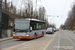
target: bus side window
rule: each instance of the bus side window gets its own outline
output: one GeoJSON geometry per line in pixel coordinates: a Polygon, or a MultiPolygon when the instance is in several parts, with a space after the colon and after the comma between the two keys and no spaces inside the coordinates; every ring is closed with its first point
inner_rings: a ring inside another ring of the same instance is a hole
{"type": "Polygon", "coordinates": [[[30,26],[31,28],[32,26],[32,30],[36,30],[36,23],[32,22],[30,26]]]}
{"type": "Polygon", "coordinates": [[[40,22],[39,25],[39,29],[42,29],[42,26],[40,22]]]}
{"type": "Polygon", "coordinates": [[[36,28],[38,31],[39,28],[38,23],[36,23],[36,28]]]}
{"type": "Polygon", "coordinates": [[[45,24],[42,24],[42,29],[45,29],[45,24]]]}

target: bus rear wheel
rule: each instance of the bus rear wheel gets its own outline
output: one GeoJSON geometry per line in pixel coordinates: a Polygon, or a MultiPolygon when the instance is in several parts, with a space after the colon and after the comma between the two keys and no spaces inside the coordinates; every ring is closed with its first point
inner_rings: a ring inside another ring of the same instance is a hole
{"type": "Polygon", "coordinates": [[[42,33],[42,38],[44,35],[44,33],[42,33]]]}
{"type": "Polygon", "coordinates": [[[37,34],[35,34],[34,37],[35,40],[37,38],[37,34]]]}

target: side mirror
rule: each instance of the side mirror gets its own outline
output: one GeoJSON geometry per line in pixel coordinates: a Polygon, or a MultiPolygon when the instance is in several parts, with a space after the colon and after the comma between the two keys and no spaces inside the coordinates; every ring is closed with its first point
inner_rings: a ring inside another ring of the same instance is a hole
{"type": "Polygon", "coordinates": [[[32,31],[32,27],[30,27],[31,32],[32,31]]]}

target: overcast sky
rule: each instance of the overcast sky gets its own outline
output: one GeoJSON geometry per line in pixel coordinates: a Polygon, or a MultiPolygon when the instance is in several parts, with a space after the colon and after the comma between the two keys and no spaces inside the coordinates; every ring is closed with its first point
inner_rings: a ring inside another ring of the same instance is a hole
{"type": "Polygon", "coordinates": [[[46,9],[46,13],[47,15],[51,15],[51,17],[48,17],[48,19],[49,23],[53,23],[57,25],[56,26],[58,29],[62,23],[63,25],[65,21],[68,16],[68,13],[71,9],[72,3],[73,5],[74,0],[41,0],[42,4],[46,9]],[[53,18],[53,16],[54,16],[54,17],[53,18]],[[57,16],[58,16],[58,17],[57,18],[57,16]]]}
{"type": "MultiPolygon", "coordinates": [[[[39,8],[41,6],[45,7],[46,11],[46,15],[51,15],[48,17],[48,22],[52,24],[55,24],[58,29],[62,23],[63,25],[65,21],[68,16],[68,13],[71,9],[72,5],[74,1],[75,0],[37,0],[38,2],[37,3],[37,8],[39,8]],[[58,17],[57,18],[57,16],[58,16],[58,17]]],[[[14,5],[18,6],[17,7],[18,9],[21,5],[21,0],[13,0],[14,5]]],[[[32,0],[34,1],[34,9],[35,7],[35,2],[36,0],[32,0]]],[[[7,1],[12,1],[10,0],[9,0],[7,1]]],[[[46,17],[48,16],[44,16],[46,17]]]]}

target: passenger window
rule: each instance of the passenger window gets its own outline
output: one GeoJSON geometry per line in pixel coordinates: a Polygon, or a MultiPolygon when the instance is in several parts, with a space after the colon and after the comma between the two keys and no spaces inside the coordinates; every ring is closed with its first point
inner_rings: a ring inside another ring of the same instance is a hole
{"type": "Polygon", "coordinates": [[[38,23],[37,22],[36,29],[39,29],[38,23]]]}
{"type": "Polygon", "coordinates": [[[39,25],[39,29],[42,29],[42,25],[40,23],[39,25]]]}

